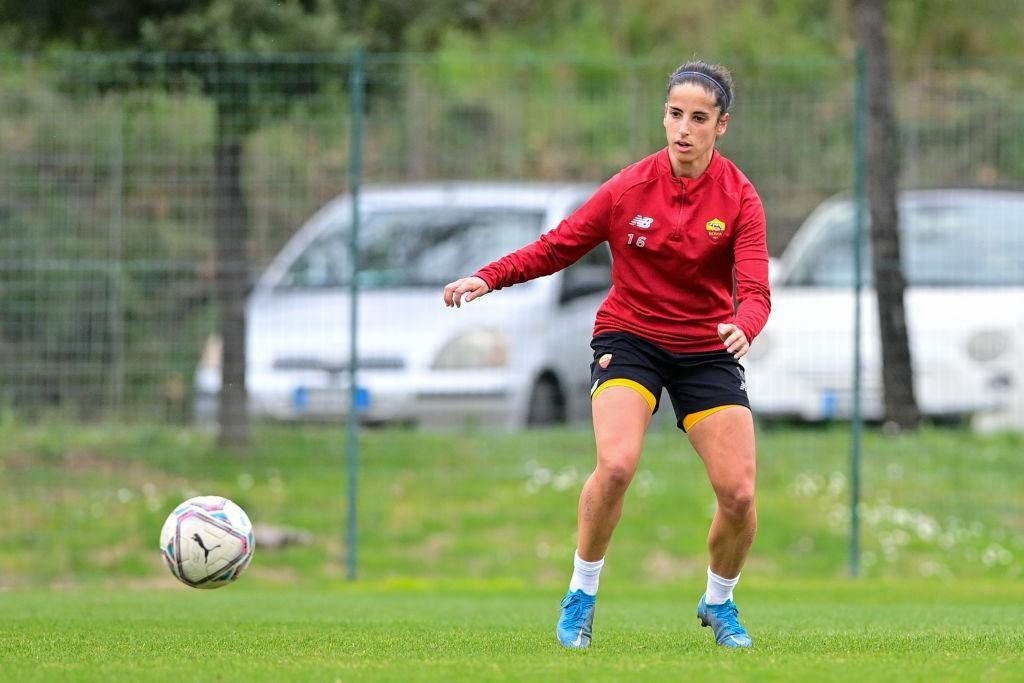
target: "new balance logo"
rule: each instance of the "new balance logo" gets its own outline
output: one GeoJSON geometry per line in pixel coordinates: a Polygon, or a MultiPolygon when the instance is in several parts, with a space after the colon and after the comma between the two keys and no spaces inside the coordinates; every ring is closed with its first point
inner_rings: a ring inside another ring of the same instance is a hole
{"type": "Polygon", "coordinates": [[[651,227],[653,223],[653,218],[644,216],[637,214],[629,223],[630,226],[634,226],[643,229],[647,229],[651,227]]]}

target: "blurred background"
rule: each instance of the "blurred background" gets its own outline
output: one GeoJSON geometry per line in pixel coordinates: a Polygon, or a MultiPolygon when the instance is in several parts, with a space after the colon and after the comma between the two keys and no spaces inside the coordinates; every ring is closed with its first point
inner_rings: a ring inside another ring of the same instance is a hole
{"type": "MultiPolygon", "coordinates": [[[[913,395],[924,420],[907,426],[887,418],[872,266],[865,258],[860,344],[854,320],[857,186],[868,181],[859,116],[870,103],[851,3],[829,0],[706,3],[447,0],[443,2],[218,0],[23,4],[0,0],[0,547],[0,587],[94,583],[171,585],[157,552],[158,528],[175,503],[197,493],[232,497],[257,524],[257,558],[249,572],[264,582],[333,581],[354,573],[373,579],[502,579],[527,583],[567,580],[575,542],[576,496],[594,461],[589,421],[589,340],[595,312],[609,286],[610,257],[603,246],[563,273],[503,291],[455,312],[443,308],[441,287],[555,227],[613,173],[665,145],[661,117],[667,76],[692,56],[729,65],[737,84],[731,124],[719,147],[756,184],[768,214],[774,315],[746,361],[759,432],[761,533],[748,570],[762,575],[1019,578],[1024,571],[1024,493],[1019,485],[1024,438],[1024,53],[1019,37],[1024,5],[1008,0],[889,3],[887,16],[899,216],[913,395]],[[859,486],[858,529],[851,529],[852,480],[859,486]],[[854,373],[855,346],[862,355],[859,386],[854,373]],[[358,225],[358,260],[351,251],[354,219],[358,225]]],[[[657,582],[700,577],[714,497],[684,436],[659,413],[613,546],[612,579],[657,582]]]]}

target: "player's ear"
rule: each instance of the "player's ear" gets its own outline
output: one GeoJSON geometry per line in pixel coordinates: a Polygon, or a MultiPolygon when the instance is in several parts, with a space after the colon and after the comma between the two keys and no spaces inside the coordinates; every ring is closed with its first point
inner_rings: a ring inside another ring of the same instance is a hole
{"type": "Polygon", "coordinates": [[[730,118],[730,114],[727,112],[720,115],[716,123],[716,135],[719,137],[725,134],[730,118]]]}

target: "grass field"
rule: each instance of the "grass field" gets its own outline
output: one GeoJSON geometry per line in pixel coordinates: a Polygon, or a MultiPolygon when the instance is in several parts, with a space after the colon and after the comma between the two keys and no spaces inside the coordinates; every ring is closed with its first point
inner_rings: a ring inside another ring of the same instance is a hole
{"type": "Polygon", "coordinates": [[[766,583],[753,581],[742,590],[744,617],[757,642],[753,652],[733,652],[714,646],[709,629],[699,629],[692,607],[701,586],[694,582],[668,589],[639,589],[612,582],[602,587],[592,650],[584,652],[563,651],[552,635],[558,596],[553,590],[515,589],[488,583],[404,586],[372,584],[321,591],[269,590],[240,584],[211,594],[186,589],[148,593],[80,591],[69,593],[16,592],[0,595],[0,677],[12,681],[215,681],[478,681],[664,681],[687,680],[742,681],[1018,681],[1024,679],[1023,586],[985,583],[939,584],[934,581],[852,583],[834,580],[766,583]]]}
{"type": "Polygon", "coordinates": [[[207,436],[189,430],[141,426],[17,425],[0,421],[0,680],[186,680],[349,681],[376,680],[781,680],[1024,680],[1024,488],[1018,484],[1024,437],[931,429],[896,437],[870,431],[864,438],[864,579],[848,580],[848,437],[841,429],[771,430],[759,433],[759,536],[737,597],[757,646],[753,652],[722,652],[693,616],[705,566],[703,544],[714,503],[698,460],[677,433],[652,432],[603,576],[592,651],[562,652],[552,634],[569,573],[574,541],[576,496],[592,462],[592,437],[585,431],[565,430],[509,435],[368,431],[362,436],[359,583],[344,581],[344,434],[336,429],[259,427],[248,453],[225,453],[207,436]],[[162,565],[156,546],[160,524],[175,503],[198,492],[225,495],[242,504],[256,523],[303,530],[313,541],[275,551],[258,546],[253,564],[239,583],[215,592],[194,591],[177,584],[162,565]]]}
{"type": "MultiPolygon", "coordinates": [[[[339,429],[258,428],[251,451],[241,454],[223,453],[210,436],[179,428],[0,424],[0,522],[0,586],[120,584],[127,579],[167,578],[156,548],[159,526],[176,503],[199,492],[228,496],[243,506],[255,523],[298,528],[313,535],[313,544],[258,554],[250,573],[281,584],[339,580],[345,563],[345,437],[339,429]]],[[[577,494],[593,463],[592,434],[565,430],[520,434],[425,434],[402,430],[364,433],[360,474],[360,570],[363,578],[510,578],[536,583],[561,582],[573,556],[577,494]]],[[[897,438],[870,431],[864,438],[863,509],[864,573],[868,577],[1017,578],[1024,576],[1024,487],[1019,485],[1024,434],[980,436],[961,430],[927,430],[897,438]]],[[[748,569],[759,576],[842,577],[847,571],[849,534],[848,435],[839,429],[765,431],[759,435],[758,508],[761,528],[748,569]]],[[[652,432],[645,455],[630,491],[607,572],[635,581],[660,583],[703,575],[703,545],[714,502],[699,459],[677,432],[652,432]]]]}

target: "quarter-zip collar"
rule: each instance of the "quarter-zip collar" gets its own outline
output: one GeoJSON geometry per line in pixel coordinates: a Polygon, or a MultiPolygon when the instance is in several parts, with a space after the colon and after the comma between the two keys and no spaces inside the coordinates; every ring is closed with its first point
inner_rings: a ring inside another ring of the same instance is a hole
{"type": "Polygon", "coordinates": [[[721,171],[722,163],[722,158],[716,147],[713,151],[712,158],[708,166],[702,174],[696,178],[687,178],[674,175],[669,154],[669,149],[666,145],[661,154],[657,155],[657,162],[659,169],[681,185],[684,190],[688,189],[703,181],[705,177],[717,178],[721,171]]]}

